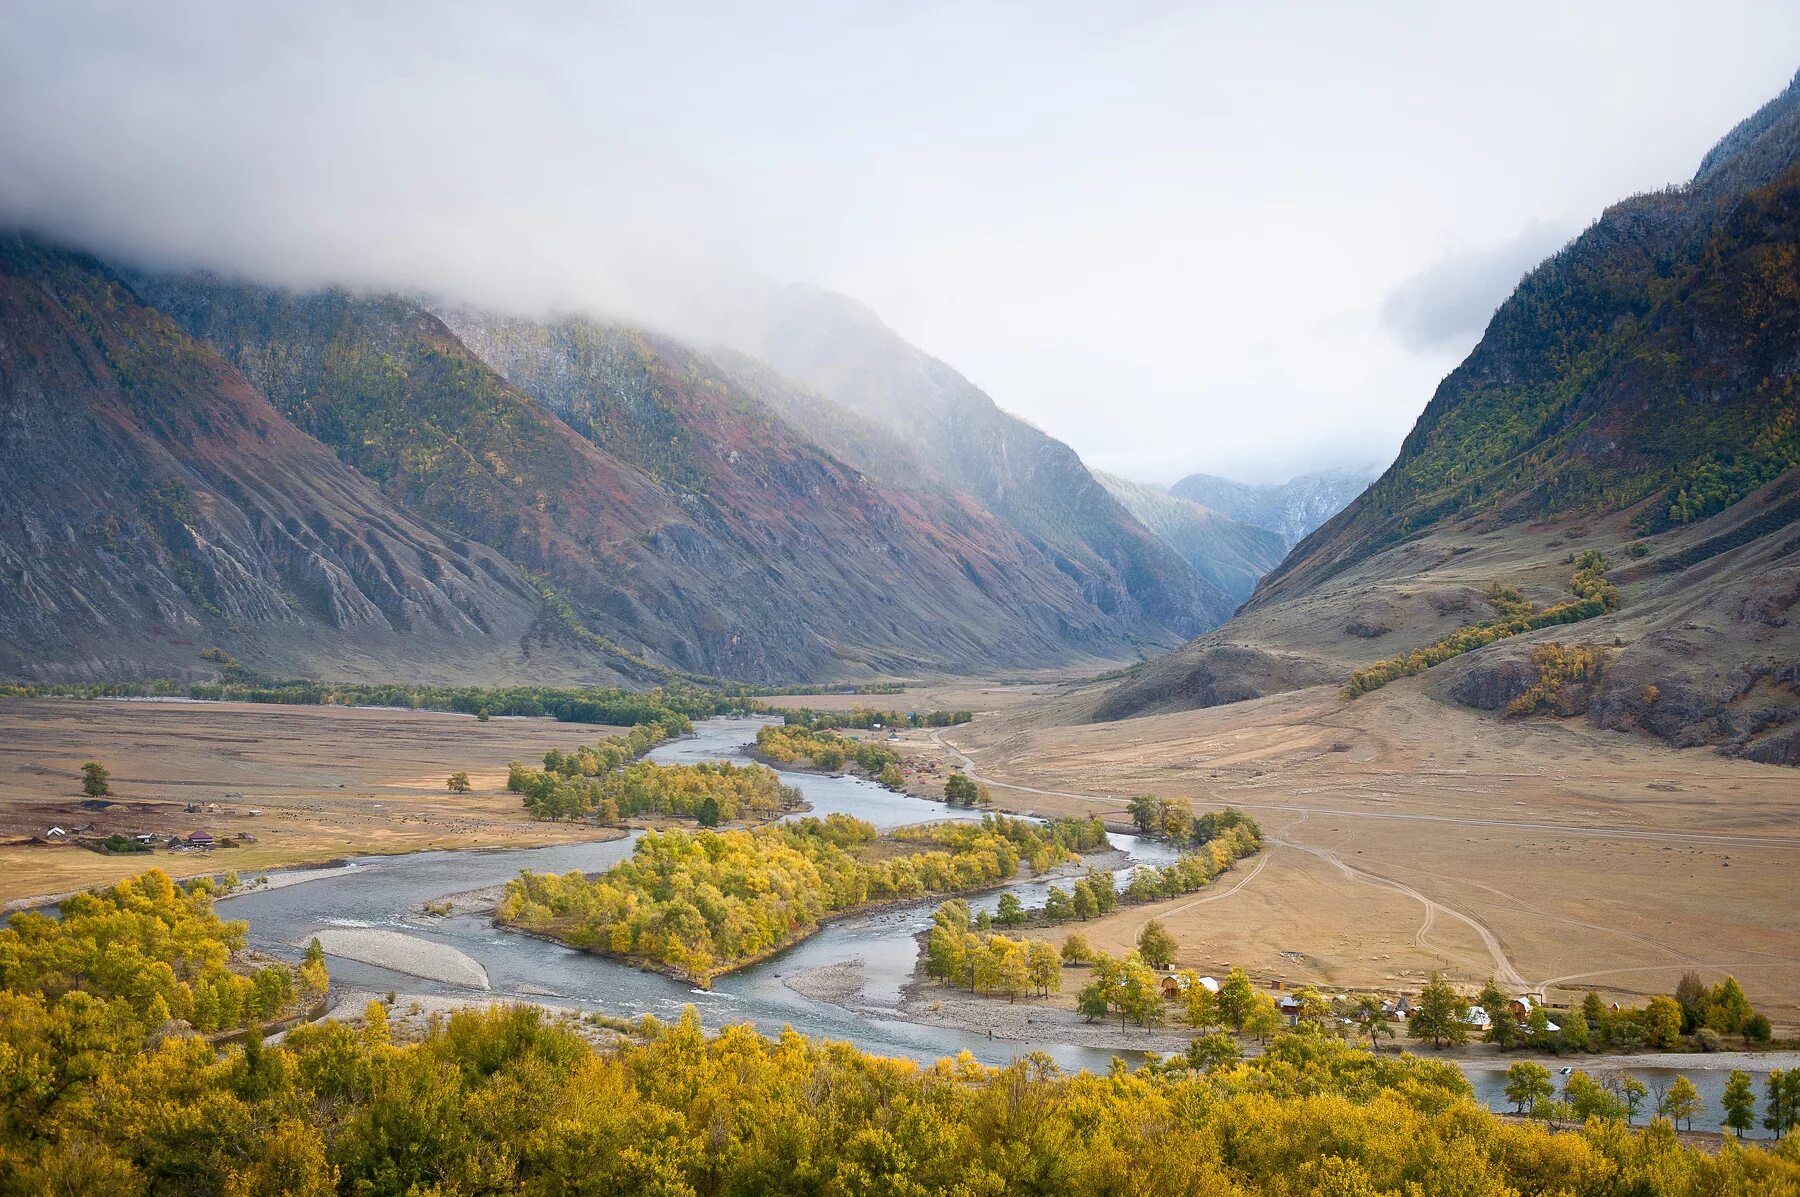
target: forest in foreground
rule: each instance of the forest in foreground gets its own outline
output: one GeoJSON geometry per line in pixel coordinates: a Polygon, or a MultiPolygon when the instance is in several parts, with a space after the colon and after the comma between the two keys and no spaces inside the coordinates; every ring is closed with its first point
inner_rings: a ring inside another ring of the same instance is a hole
{"type": "MultiPolygon", "coordinates": [[[[1280,1034],[1263,1056],[1200,1067],[1185,1059],[1066,1076],[1040,1055],[993,1069],[964,1056],[923,1066],[788,1032],[771,1040],[742,1025],[707,1035],[691,1010],[673,1026],[646,1018],[601,1047],[529,1006],[456,1013],[415,1044],[392,1043],[378,1003],[361,1027],[333,1021],[301,1026],[276,1045],[199,1036],[170,1014],[196,984],[219,988],[225,949],[243,930],[213,917],[208,886],[177,886],[154,874],[64,903],[62,919],[33,918],[0,932],[0,1193],[11,1194],[556,1194],[1142,1194],[1306,1197],[1692,1194],[1800,1195],[1800,1141],[1791,1136],[1771,1150],[1724,1140],[1714,1152],[1684,1144],[1664,1119],[1638,1130],[1602,1117],[1561,1133],[1495,1116],[1477,1105],[1461,1072],[1445,1062],[1369,1054],[1316,1034],[1280,1034]]],[[[321,979],[312,961],[294,979],[302,987],[321,979]]],[[[248,1002],[235,1017],[255,1023],[248,1002]]]]}

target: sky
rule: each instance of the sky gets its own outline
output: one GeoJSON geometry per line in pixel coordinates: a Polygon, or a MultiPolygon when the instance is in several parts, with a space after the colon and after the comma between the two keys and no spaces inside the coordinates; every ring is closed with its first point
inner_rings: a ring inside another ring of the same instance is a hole
{"type": "Polygon", "coordinates": [[[1098,467],[1159,483],[1198,469],[1263,482],[1313,467],[1382,465],[1521,274],[1623,196],[1689,178],[1709,145],[1785,86],[1800,65],[1800,4],[1728,0],[1465,3],[781,3],[514,5],[7,0],[0,8],[0,218],[149,266],[201,266],[268,281],[430,291],[516,312],[581,311],[688,331],[693,295],[747,275],[844,291],[1098,467]]]}

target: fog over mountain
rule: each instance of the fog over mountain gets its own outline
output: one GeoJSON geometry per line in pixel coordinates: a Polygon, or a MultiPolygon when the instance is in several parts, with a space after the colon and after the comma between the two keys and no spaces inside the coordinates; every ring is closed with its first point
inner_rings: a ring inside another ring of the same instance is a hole
{"type": "Polygon", "coordinates": [[[1389,458],[1431,387],[1469,347],[1522,270],[1611,199],[1677,177],[1715,133],[1785,82],[1800,46],[1791,8],[1757,3],[1529,3],[1481,12],[1397,3],[1375,12],[1076,4],[1055,14],[956,6],[627,9],[408,7],[19,0],[0,16],[0,218],[151,268],[208,267],[266,282],[428,291],[530,316],[565,309],[650,323],[706,343],[746,286],[803,281],[856,297],[901,335],[1103,469],[1165,482],[1194,467],[1262,483],[1321,466],[1389,458]]]}

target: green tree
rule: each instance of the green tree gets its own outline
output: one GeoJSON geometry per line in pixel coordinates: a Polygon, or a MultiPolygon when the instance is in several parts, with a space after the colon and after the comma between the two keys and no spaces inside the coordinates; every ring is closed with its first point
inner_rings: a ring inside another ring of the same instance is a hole
{"type": "Polygon", "coordinates": [[[1590,1051],[1590,1034],[1587,1019],[1580,1010],[1568,1010],[1562,1017],[1561,1029],[1558,1033],[1561,1049],[1572,1051],[1590,1051]]]}
{"type": "Polygon", "coordinates": [[[1754,1125],[1755,1113],[1755,1098],[1749,1074],[1741,1070],[1733,1070],[1730,1074],[1721,1101],[1725,1116],[1723,1120],[1725,1126],[1733,1130],[1739,1139],[1754,1125]]]}
{"type": "Polygon", "coordinates": [[[1469,1026],[1464,1020],[1468,1005],[1439,974],[1435,973],[1422,991],[1408,1028],[1409,1037],[1418,1040],[1428,1040],[1436,1047],[1461,1044],[1466,1041],[1469,1026]]]}
{"type": "Polygon", "coordinates": [[[1569,1104],[1575,1119],[1582,1121],[1592,1118],[1611,1120],[1625,1118],[1625,1108],[1620,1099],[1583,1071],[1576,1070],[1566,1079],[1563,1090],[1564,1098],[1569,1104]]]}
{"type": "Polygon", "coordinates": [[[1240,1058],[1241,1052],[1236,1038],[1231,1034],[1221,1031],[1194,1038],[1190,1043],[1185,1054],[1185,1058],[1189,1067],[1199,1071],[1209,1071],[1240,1058]]]}
{"type": "Polygon", "coordinates": [[[83,793],[91,797],[105,796],[110,793],[110,772],[101,762],[91,761],[81,765],[83,793]]]}
{"type": "Polygon", "coordinates": [[[1539,1101],[1552,1099],[1555,1091],[1549,1068],[1531,1061],[1520,1060],[1513,1063],[1508,1069],[1504,1095],[1514,1105],[1515,1113],[1522,1114],[1534,1108],[1539,1101]]]}
{"type": "Polygon", "coordinates": [[[1128,812],[1135,826],[1143,833],[1149,834],[1157,828],[1162,812],[1162,804],[1155,796],[1140,793],[1128,802],[1128,812]]]}
{"type": "Polygon", "coordinates": [[[1369,1037],[1371,1051],[1379,1052],[1381,1037],[1394,1038],[1395,1032],[1378,999],[1372,996],[1363,996],[1352,1007],[1350,1017],[1359,1031],[1369,1037]]]}
{"type": "Polygon", "coordinates": [[[1780,1139],[1790,1130],[1800,1123],[1800,1070],[1771,1069],[1765,1081],[1765,1110],[1762,1125],[1780,1139]]]}
{"type": "Polygon", "coordinates": [[[1629,1074],[1625,1074],[1618,1079],[1618,1095],[1625,1109],[1627,1125],[1631,1124],[1640,1110],[1647,1095],[1647,1087],[1641,1080],[1629,1074]]]}
{"type": "Polygon", "coordinates": [[[1683,1125],[1687,1129],[1691,1129],[1692,1119],[1704,1111],[1704,1102],[1696,1087],[1685,1075],[1678,1075],[1658,1103],[1657,1113],[1670,1119],[1671,1123],[1683,1125]]]}
{"type": "Polygon", "coordinates": [[[710,828],[716,828],[720,822],[721,814],[721,808],[716,798],[709,794],[702,798],[696,811],[696,820],[701,827],[710,828]]]}
{"type": "Polygon", "coordinates": [[[1144,927],[1137,938],[1137,948],[1144,961],[1153,968],[1166,969],[1172,966],[1178,946],[1174,938],[1159,921],[1152,919],[1144,927]]]}
{"type": "Polygon", "coordinates": [[[1095,901],[1097,912],[1103,915],[1115,908],[1117,904],[1117,890],[1116,879],[1113,873],[1107,870],[1095,868],[1088,871],[1086,877],[1095,901]]]}
{"type": "Polygon", "coordinates": [[[467,771],[457,771],[448,776],[446,784],[449,792],[459,794],[465,794],[471,792],[471,783],[467,771]]]}
{"type": "Polygon", "coordinates": [[[1025,923],[1026,917],[1022,902],[1015,894],[1009,892],[1001,894],[997,904],[996,921],[1000,926],[1011,928],[1025,923]]]}
{"type": "Polygon", "coordinates": [[[1759,1012],[1751,1015],[1744,1023],[1743,1034],[1747,1045],[1768,1043],[1772,1036],[1772,1027],[1767,1016],[1759,1012]]]}
{"type": "Polygon", "coordinates": [[[1511,1007],[1510,1001],[1490,976],[1477,999],[1477,1004],[1485,1010],[1490,1022],[1483,1038],[1504,1050],[1511,1048],[1519,1038],[1518,1021],[1511,1007]]]}
{"type": "Polygon", "coordinates": [[[1708,1025],[1713,1025],[1714,1029],[1726,1032],[1740,1032],[1744,1029],[1746,1022],[1755,1015],[1751,1005],[1735,977],[1729,975],[1712,990],[1707,1000],[1708,1025]]]}
{"type": "Polygon", "coordinates": [[[1167,1015],[1160,980],[1152,970],[1139,959],[1127,958],[1120,978],[1117,999],[1122,1017],[1128,1017],[1146,1029],[1161,1025],[1167,1015]]]}
{"type": "Polygon", "coordinates": [[[1052,885],[1047,892],[1043,909],[1044,918],[1052,922],[1063,922],[1068,920],[1075,914],[1070,894],[1058,886],[1052,885]]]}
{"type": "Polygon", "coordinates": [[[1102,952],[1094,956],[1094,972],[1092,980],[1078,993],[1077,1004],[1078,1011],[1089,1023],[1105,1017],[1117,1001],[1121,967],[1120,963],[1102,952]]]}
{"type": "Polygon", "coordinates": [[[1611,1014],[1596,991],[1589,990],[1583,999],[1582,1012],[1588,1027],[1591,1046],[1590,1050],[1596,1050],[1611,1043],[1612,1036],[1612,1019],[1611,1014]]]}
{"type": "Polygon", "coordinates": [[[1235,1030],[1242,1031],[1253,1006],[1256,992],[1246,973],[1240,968],[1234,967],[1229,971],[1218,996],[1219,1013],[1224,1022],[1235,1030]]]}
{"type": "Polygon", "coordinates": [[[947,777],[944,788],[944,797],[947,804],[961,806],[975,806],[978,800],[979,791],[975,782],[960,772],[953,772],[947,777]]]}
{"type": "Polygon", "coordinates": [[[1072,908],[1075,919],[1086,921],[1096,916],[1100,912],[1091,884],[1085,879],[1076,882],[1073,889],[1072,908]]]}

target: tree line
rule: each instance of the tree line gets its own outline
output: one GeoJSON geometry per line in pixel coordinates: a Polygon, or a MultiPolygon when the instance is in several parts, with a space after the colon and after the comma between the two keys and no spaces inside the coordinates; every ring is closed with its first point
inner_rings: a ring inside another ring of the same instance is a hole
{"type": "Polygon", "coordinates": [[[1604,578],[1608,565],[1600,551],[1589,549],[1572,559],[1575,569],[1568,586],[1574,598],[1542,609],[1532,604],[1517,589],[1495,585],[1488,590],[1487,600],[1497,613],[1494,618],[1461,629],[1406,654],[1380,661],[1353,673],[1345,696],[1352,698],[1376,690],[1398,677],[1414,675],[1449,659],[1521,633],[1590,619],[1618,608],[1619,590],[1604,578]]]}
{"type": "Polygon", "coordinates": [[[809,728],[825,726],[854,729],[944,727],[965,724],[973,719],[972,711],[935,709],[923,712],[883,710],[858,706],[848,711],[835,711],[807,708],[767,707],[769,713],[782,715],[786,726],[809,728]]]}
{"type": "Polygon", "coordinates": [[[459,713],[484,718],[503,716],[548,717],[564,722],[623,725],[670,722],[676,716],[692,719],[759,712],[765,705],[745,694],[685,685],[671,685],[640,691],[606,687],[559,688],[535,686],[486,687],[468,686],[421,686],[398,683],[333,683],[305,679],[277,680],[255,679],[186,683],[169,680],[75,684],[45,683],[0,683],[0,697],[68,697],[88,699],[132,697],[179,697],[197,700],[294,705],[330,705],[399,708],[459,713]]]}
{"type": "Polygon", "coordinates": [[[1754,1010],[1734,976],[1708,987],[1695,972],[1683,976],[1675,996],[1655,995],[1642,1007],[1612,1007],[1594,991],[1588,991],[1579,1007],[1552,1011],[1534,1001],[1523,1019],[1512,1008],[1512,1000],[1490,978],[1473,1004],[1436,973],[1424,988],[1408,1023],[1409,1037],[1438,1047],[1462,1044],[1475,1037],[1503,1048],[1527,1047],[1552,1052],[1599,1052],[1608,1048],[1673,1050],[1690,1046],[1707,1051],[1720,1050],[1723,1033],[1741,1034],[1745,1047],[1768,1042],[1773,1031],[1767,1017],[1754,1010]],[[1478,1028],[1468,1020],[1472,1004],[1480,1007],[1487,1016],[1487,1026],[1478,1028]]]}
{"type": "Polygon", "coordinates": [[[654,1194],[660,1197],[936,1193],[1277,1197],[1438,1192],[1480,1197],[1552,1192],[1570,1197],[1697,1197],[1720,1193],[1792,1194],[1800,1189],[1800,1159],[1751,1146],[1714,1153],[1683,1145],[1663,1121],[1634,1135],[1603,1119],[1566,1134],[1499,1118],[1482,1109],[1453,1065],[1408,1058],[1378,1058],[1317,1036],[1280,1035],[1260,1057],[1211,1061],[1180,1056],[1106,1074],[1065,1074],[1040,1054],[994,1069],[965,1054],[924,1066],[786,1032],[771,1039],[738,1025],[708,1036],[691,1008],[673,1025],[648,1018],[602,1053],[534,1008],[498,1006],[456,1013],[415,1045],[393,1045],[379,1019],[359,1029],[335,1021],[298,1028],[278,1046],[216,1049],[174,1040],[146,1050],[101,1049],[90,1078],[27,1124],[9,1122],[0,1144],[0,1170],[13,1192],[182,1193],[324,1195],[654,1194]]]}

